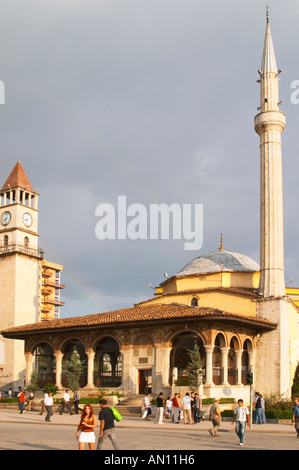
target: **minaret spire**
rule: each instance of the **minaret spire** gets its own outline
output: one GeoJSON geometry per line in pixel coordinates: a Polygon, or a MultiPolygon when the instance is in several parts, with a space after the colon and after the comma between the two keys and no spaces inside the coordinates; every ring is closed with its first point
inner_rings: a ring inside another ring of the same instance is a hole
{"type": "Polygon", "coordinates": [[[272,37],[269,19],[269,16],[267,16],[266,29],[263,54],[262,58],[261,71],[262,74],[271,72],[278,73],[275,55],[272,37]]]}
{"type": "Polygon", "coordinates": [[[260,239],[260,283],[259,292],[264,298],[273,297],[277,298],[285,296],[284,264],[283,217],[282,165],[281,152],[281,134],[285,128],[285,116],[279,109],[279,99],[278,78],[279,72],[277,68],[269,20],[269,14],[267,9],[266,20],[266,29],[261,69],[259,70],[260,78],[260,112],[255,118],[255,129],[260,137],[260,162],[261,192],[260,239]]]}

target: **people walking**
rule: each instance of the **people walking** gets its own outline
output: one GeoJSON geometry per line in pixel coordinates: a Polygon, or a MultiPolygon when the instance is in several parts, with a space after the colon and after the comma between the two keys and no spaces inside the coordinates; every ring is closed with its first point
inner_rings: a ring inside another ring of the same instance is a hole
{"type": "Polygon", "coordinates": [[[235,409],[232,424],[235,422],[236,423],[235,427],[235,431],[239,438],[239,445],[242,446],[244,445],[245,436],[246,424],[250,425],[250,413],[247,407],[243,405],[243,400],[239,398],[238,403],[238,407],[235,409]]]}
{"type": "Polygon", "coordinates": [[[97,450],[102,450],[104,442],[107,437],[110,439],[115,450],[119,450],[120,447],[116,438],[115,433],[114,416],[112,410],[108,407],[106,399],[101,399],[100,404],[101,410],[99,414],[100,428],[99,437],[97,445],[97,450]]]}
{"type": "Polygon", "coordinates": [[[255,401],[253,404],[253,405],[255,408],[255,410],[253,414],[253,423],[256,424],[263,424],[262,414],[262,410],[261,397],[259,393],[257,391],[255,394],[255,401]]]}
{"type": "Polygon", "coordinates": [[[193,405],[192,409],[193,413],[193,417],[194,423],[200,423],[202,419],[203,421],[202,410],[202,399],[197,392],[196,394],[195,392],[193,405]]]}
{"type": "Polygon", "coordinates": [[[20,388],[19,392],[17,398],[18,396],[19,402],[19,409],[21,415],[25,410],[25,395],[24,391],[20,388]]]}
{"type": "Polygon", "coordinates": [[[151,393],[149,393],[145,396],[144,401],[144,408],[142,417],[147,421],[151,420],[149,418],[149,417],[152,413],[151,400],[152,402],[151,393]]]}
{"type": "Polygon", "coordinates": [[[41,403],[41,410],[40,414],[43,415],[43,413],[45,410],[45,402],[46,398],[48,395],[49,394],[45,392],[44,397],[44,399],[41,403]]]}
{"type": "Polygon", "coordinates": [[[295,401],[295,406],[293,410],[292,423],[294,424],[297,435],[297,438],[299,438],[299,398],[296,398],[295,401]]]}
{"type": "Polygon", "coordinates": [[[189,394],[187,391],[186,394],[184,398],[182,400],[183,409],[184,417],[184,424],[191,424],[193,423],[192,419],[191,404],[193,400],[193,398],[189,396],[189,394]]]}
{"type": "Polygon", "coordinates": [[[155,422],[157,424],[162,424],[163,422],[164,403],[163,396],[163,392],[160,392],[158,397],[157,398],[157,406],[155,422]]]}
{"type": "Polygon", "coordinates": [[[71,410],[70,399],[69,389],[66,389],[66,391],[62,398],[62,403],[59,410],[60,415],[61,415],[65,407],[66,407],[70,415],[72,415],[73,414],[71,410]]]}
{"type": "Polygon", "coordinates": [[[82,411],[81,417],[76,433],[76,437],[79,442],[79,450],[84,450],[86,442],[88,445],[90,450],[94,450],[95,442],[95,429],[97,425],[97,418],[93,413],[93,409],[92,405],[86,404],[82,411]]]}
{"type": "Polygon", "coordinates": [[[166,414],[170,417],[172,422],[173,422],[173,417],[174,417],[172,408],[173,404],[172,403],[171,396],[168,396],[168,397],[166,401],[166,414]]]}
{"type": "Polygon", "coordinates": [[[209,430],[210,435],[213,437],[218,437],[218,430],[221,424],[221,418],[220,399],[218,398],[214,400],[214,404],[210,406],[210,413],[209,417],[210,421],[212,421],[213,428],[209,430]]]}
{"type": "Polygon", "coordinates": [[[32,391],[30,391],[30,393],[28,397],[28,411],[31,411],[32,404],[34,397],[34,395],[32,391]]]}
{"type": "Polygon", "coordinates": [[[50,419],[53,413],[53,401],[52,392],[49,392],[49,393],[45,395],[44,402],[45,409],[47,414],[46,415],[45,421],[50,423],[50,419]]]}
{"type": "Polygon", "coordinates": [[[80,396],[78,391],[76,389],[74,392],[73,402],[75,409],[75,413],[78,414],[79,414],[80,411],[84,411],[83,410],[79,408],[79,404],[80,396]]]}
{"type": "Polygon", "coordinates": [[[262,395],[263,394],[260,394],[261,404],[261,414],[262,424],[266,424],[266,420],[265,405],[265,401],[262,395]]]}
{"type": "Polygon", "coordinates": [[[173,400],[172,398],[173,412],[173,422],[177,424],[179,424],[180,417],[181,405],[180,407],[179,397],[178,393],[175,393],[174,396],[173,400]]]}

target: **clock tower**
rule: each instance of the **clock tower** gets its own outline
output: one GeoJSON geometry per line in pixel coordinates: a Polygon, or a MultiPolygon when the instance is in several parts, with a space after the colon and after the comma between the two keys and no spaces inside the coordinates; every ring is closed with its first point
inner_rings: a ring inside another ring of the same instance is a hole
{"type": "MultiPolygon", "coordinates": [[[[38,194],[32,187],[19,161],[15,166],[0,191],[0,294],[1,298],[0,309],[0,323],[2,327],[12,327],[37,322],[39,318],[41,261],[44,253],[38,249],[38,194]]],[[[6,340],[0,336],[0,378],[15,388],[24,385],[25,364],[24,353],[24,346],[22,342],[6,340]]]]}

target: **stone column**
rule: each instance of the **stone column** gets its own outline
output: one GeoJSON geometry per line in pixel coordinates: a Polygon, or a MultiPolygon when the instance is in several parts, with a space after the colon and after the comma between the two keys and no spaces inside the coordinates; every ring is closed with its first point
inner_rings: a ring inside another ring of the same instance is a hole
{"type": "MultiPolygon", "coordinates": [[[[160,344],[155,344],[155,369],[153,375],[153,392],[154,394],[158,394],[159,392],[163,391],[165,375],[164,366],[165,360],[164,362],[165,354],[165,348],[160,346],[160,344]]],[[[167,379],[167,383],[168,385],[168,381],[167,379]]]]}
{"type": "Polygon", "coordinates": [[[60,350],[54,352],[54,355],[56,359],[56,385],[60,390],[62,387],[61,381],[62,371],[62,362],[63,354],[60,350]]]}
{"type": "Polygon", "coordinates": [[[254,375],[255,367],[255,350],[252,350],[248,352],[249,360],[249,368],[253,373],[253,379],[255,379],[255,373],[254,375]]]}
{"type": "Polygon", "coordinates": [[[32,373],[33,369],[33,365],[34,355],[30,352],[26,352],[25,355],[26,368],[25,381],[25,385],[27,386],[30,384],[31,380],[32,373]]]}
{"type": "Polygon", "coordinates": [[[138,394],[138,376],[135,372],[133,375],[132,364],[132,345],[122,345],[122,349],[119,351],[122,355],[122,362],[123,366],[122,375],[122,389],[126,392],[124,393],[134,395],[138,394]]]}
{"type": "Polygon", "coordinates": [[[212,358],[214,347],[215,346],[209,345],[205,345],[206,357],[206,383],[205,385],[209,386],[213,386],[214,385],[213,380],[213,369],[212,358]]]}
{"type": "Polygon", "coordinates": [[[235,350],[236,360],[237,379],[237,385],[241,385],[242,383],[242,356],[243,350],[241,349],[237,349],[239,350],[235,350]]]}
{"type": "Polygon", "coordinates": [[[90,349],[89,348],[86,352],[87,358],[87,384],[85,388],[95,388],[94,381],[94,360],[95,354],[94,350],[90,349]]]}
{"type": "Polygon", "coordinates": [[[229,385],[228,380],[228,355],[230,348],[228,347],[222,347],[221,349],[220,347],[221,353],[221,363],[223,376],[222,379],[222,385],[229,385]]]}

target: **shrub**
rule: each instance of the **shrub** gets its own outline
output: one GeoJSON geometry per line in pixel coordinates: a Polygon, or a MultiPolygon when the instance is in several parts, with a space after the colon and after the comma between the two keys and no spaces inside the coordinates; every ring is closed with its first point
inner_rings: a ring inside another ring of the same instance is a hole
{"type": "Polygon", "coordinates": [[[178,379],[175,381],[175,385],[178,386],[190,386],[190,383],[188,378],[184,378],[182,379],[178,379]]]}
{"type": "Polygon", "coordinates": [[[1,398],[0,400],[0,404],[3,403],[18,403],[18,398],[12,398],[4,397],[6,398],[1,398]]]}

